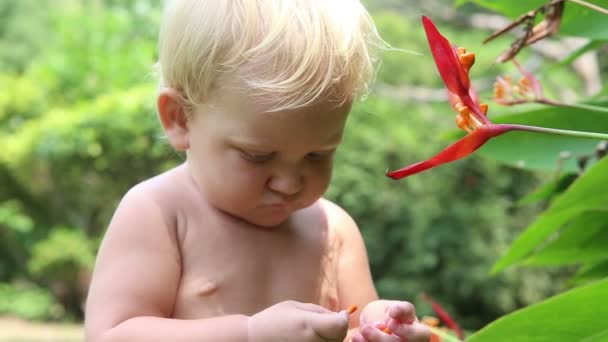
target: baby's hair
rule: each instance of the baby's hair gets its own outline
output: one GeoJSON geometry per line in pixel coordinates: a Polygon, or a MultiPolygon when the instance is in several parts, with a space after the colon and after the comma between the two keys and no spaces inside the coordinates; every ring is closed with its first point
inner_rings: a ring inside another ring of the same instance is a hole
{"type": "Polygon", "coordinates": [[[388,47],[380,37],[369,14],[358,0],[170,0],[167,5],[160,34],[159,67],[161,87],[170,87],[179,90],[187,104],[196,106],[205,103],[216,88],[222,75],[236,75],[244,82],[247,94],[269,105],[276,111],[304,107],[322,99],[334,101],[339,105],[367,94],[375,76],[378,48],[388,47]]]}

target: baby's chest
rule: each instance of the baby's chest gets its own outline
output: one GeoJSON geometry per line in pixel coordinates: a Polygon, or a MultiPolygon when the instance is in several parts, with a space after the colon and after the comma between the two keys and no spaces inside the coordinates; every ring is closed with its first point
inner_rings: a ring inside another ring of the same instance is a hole
{"type": "Polygon", "coordinates": [[[253,314],[276,303],[287,300],[318,303],[327,291],[328,283],[333,282],[332,276],[335,263],[326,238],[321,233],[317,236],[293,234],[272,234],[268,231],[256,235],[254,231],[243,233],[237,230],[237,234],[208,234],[204,236],[193,236],[182,246],[182,274],[175,305],[174,316],[182,318],[199,318],[230,314],[253,314]]]}

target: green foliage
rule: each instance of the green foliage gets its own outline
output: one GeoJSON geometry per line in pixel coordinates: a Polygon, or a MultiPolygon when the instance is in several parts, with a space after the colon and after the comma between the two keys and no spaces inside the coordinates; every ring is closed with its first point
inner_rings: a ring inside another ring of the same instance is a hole
{"type": "Polygon", "coordinates": [[[39,320],[58,319],[63,313],[63,308],[56,301],[52,294],[47,290],[30,285],[20,284],[14,285],[12,284],[0,283],[0,315],[7,315],[34,320],[39,320]]]}
{"type": "MultiPolygon", "coordinates": [[[[599,140],[525,132],[511,132],[503,136],[492,140],[480,149],[479,153],[486,157],[508,164],[529,169],[545,171],[552,171],[558,169],[564,172],[576,172],[579,167],[577,163],[578,156],[594,154],[599,140]],[[568,158],[563,158],[563,153],[567,153],[568,158]],[[522,148],[512,148],[518,145],[522,148]]],[[[608,132],[608,106],[605,112],[588,110],[583,108],[555,107],[544,106],[543,108],[512,114],[493,117],[493,121],[497,123],[509,123],[601,133],[608,132]]],[[[590,158],[590,162],[594,162],[594,158],[590,158]]]]}
{"type": "Polygon", "coordinates": [[[23,0],[25,1],[4,1],[0,2],[0,70],[4,71],[19,72],[23,71],[33,56],[42,51],[49,38],[48,31],[49,19],[48,14],[51,4],[49,1],[23,0]],[[37,19],[35,20],[24,20],[24,15],[37,19]]]}
{"type": "Polygon", "coordinates": [[[137,14],[128,12],[120,8],[107,8],[96,13],[91,9],[75,9],[71,12],[59,12],[53,24],[58,38],[57,43],[49,48],[45,57],[34,61],[28,71],[29,76],[37,80],[38,87],[46,90],[48,96],[57,104],[69,104],[93,98],[112,90],[124,89],[138,83],[146,83],[150,81],[156,48],[154,27],[157,19],[155,12],[137,14]],[[69,59],[65,56],[69,50],[69,59]]]}
{"type": "Polygon", "coordinates": [[[523,2],[515,2],[509,3],[504,1],[496,0],[454,0],[454,5],[459,6],[469,2],[477,4],[482,7],[489,9],[493,11],[501,13],[508,17],[512,18],[516,18],[525,13],[539,6],[540,6],[547,2],[544,0],[530,0],[523,2]]]}
{"type": "Polygon", "coordinates": [[[583,341],[596,342],[608,340],[608,327],[605,320],[608,315],[608,306],[596,304],[608,302],[608,280],[603,280],[590,285],[574,289],[537,304],[513,313],[494,322],[467,339],[470,342],[491,341],[495,342],[508,341],[583,341]]]}
{"type": "Polygon", "coordinates": [[[22,209],[19,204],[16,200],[4,201],[0,206],[0,224],[5,227],[7,232],[12,232],[22,234],[28,233],[32,231],[33,227],[33,223],[30,217],[22,214],[22,209]]]}
{"type": "Polygon", "coordinates": [[[27,257],[27,249],[33,242],[34,222],[30,216],[25,213],[21,202],[15,199],[11,199],[0,203],[0,261],[0,279],[10,279],[24,270],[27,257]]]}
{"type": "MultiPolygon", "coordinates": [[[[79,317],[98,240],[122,194],[132,185],[175,164],[177,157],[162,140],[154,109],[155,87],[151,72],[155,59],[155,44],[159,7],[152,8],[140,1],[114,4],[106,3],[102,9],[76,1],[62,7],[55,7],[44,14],[49,19],[36,24],[45,25],[43,32],[54,32],[46,41],[44,53],[33,55],[12,68],[13,72],[0,74],[0,82],[7,85],[0,96],[0,148],[3,152],[0,162],[0,281],[17,282],[24,278],[44,288],[66,309],[62,317],[79,317]]],[[[23,5],[15,5],[16,9],[38,4],[44,8],[46,2],[30,2],[26,0],[23,5]]],[[[25,13],[16,11],[13,15],[22,18],[25,13]]]]}
{"type": "MultiPolygon", "coordinates": [[[[535,134],[508,134],[483,148],[479,154],[493,159],[531,169],[557,170],[558,177],[520,201],[526,203],[545,201],[549,206],[513,243],[502,258],[494,265],[493,272],[500,272],[513,265],[578,268],[577,274],[565,283],[569,286],[590,285],[581,286],[537,304],[510,314],[490,324],[472,336],[469,341],[554,341],[558,340],[579,341],[607,341],[608,337],[605,321],[606,309],[603,304],[608,298],[608,253],[605,247],[608,242],[608,197],[605,192],[608,178],[608,161],[601,150],[604,143],[576,138],[550,138],[535,134]],[[569,158],[562,158],[566,151],[569,158]],[[515,150],[514,146],[526,146],[515,150]]],[[[581,105],[535,109],[499,117],[495,122],[516,123],[591,132],[608,133],[608,109],[605,102],[606,88],[592,98],[582,98],[578,100],[581,105]]],[[[573,52],[554,67],[543,68],[544,76],[575,61],[582,53],[601,49],[608,36],[605,25],[606,15],[567,1],[559,35],[574,35],[588,38],[587,44],[573,52]]],[[[504,1],[474,0],[477,4],[502,13],[513,18],[544,2],[509,3],[504,1]],[[522,11],[523,6],[529,7],[522,11]]],[[[605,7],[606,1],[588,1],[605,7]]]]}
{"type": "Polygon", "coordinates": [[[85,236],[83,231],[69,228],[54,227],[48,238],[40,241],[34,245],[30,259],[28,263],[28,268],[32,275],[36,277],[47,277],[54,276],[62,272],[74,272],[71,270],[91,269],[93,265],[95,256],[93,255],[94,247],[89,239],[85,236]]]}
{"type": "Polygon", "coordinates": [[[568,284],[574,286],[589,283],[597,280],[604,279],[608,273],[608,260],[603,260],[603,261],[581,266],[575,276],[568,280],[568,284]]]}
{"type": "Polygon", "coordinates": [[[539,250],[525,260],[523,264],[530,265],[574,265],[579,264],[592,263],[606,259],[606,246],[608,243],[608,212],[604,211],[596,211],[588,210],[584,215],[580,215],[568,223],[560,233],[539,250]]]}
{"type": "MultiPolygon", "coordinates": [[[[591,212],[608,210],[608,192],[604,191],[608,172],[608,159],[604,158],[588,171],[585,175],[574,182],[566,191],[553,201],[550,207],[536,219],[514,243],[507,254],[501,258],[494,268],[494,272],[498,272],[508,266],[520,261],[531,253],[561,227],[565,224],[572,223],[571,229],[588,229],[587,217],[591,212]]],[[[606,227],[601,220],[601,227],[606,227]]],[[[599,215],[595,219],[603,216],[599,215]]]]}
{"type": "Polygon", "coordinates": [[[384,51],[382,55],[382,66],[378,71],[378,79],[387,84],[394,85],[404,84],[405,82],[430,84],[434,79],[433,75],[421,68],[406,68],[405,65],[415,65],[425,52],[421,48],[425,43],[423,35],[419,34],[415,23],[408,20],[404,20],[403,16],[393,11],[383,11],[375,14],[374,19],[379,30],[382,34],[383,39],[395,49],[384,51]]]}
{"type": "Polygon", "coordinates": [[[518,202],[519,205],[525,205],[541,201],[549,201],[553,199],[557,195],[562,192],[570,186],[573,181],[577,179],[577,175],[568,173],[560,176],[553,180],[548,182],[522,198],[518,202]]]}

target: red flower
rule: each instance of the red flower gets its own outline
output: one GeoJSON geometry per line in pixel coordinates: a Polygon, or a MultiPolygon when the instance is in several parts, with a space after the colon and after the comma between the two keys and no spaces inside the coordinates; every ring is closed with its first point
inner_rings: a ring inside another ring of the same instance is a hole
{"type": "Polygon", "coordinates": [[[515,59],[512,59],[513,64],[518,68],[522,76],[516,84],[514,85],[510,76],[498,77],[494,85],[494,101],[501,105],[509,106],[522,103],[535,102],[544,103],[546,104],[552,101],[545,98],[542,87],[539,80],[531,73],[523,68],[515,59]]]}
{"type": "Polygon", "coordinates": [[[460,340],[464,340],[464,334],[461,328],[456,322],[441,305],[426,294],[422,292],[422,299],[430,304],[434,312],[445,325],[448,328],[454,331],[460,340]]]}
{"type": "Polygon", "coordinates": [[[504,125],[495,125],[483,125],[468,134],[433,157],[424,161],[413,164],[395,171],[388,172],[387,175],[394,179],[400,179],[414,174],[419,173],[439,165],[451,162],[465,157],[475,151],[487,141],[492,138],[506,132],[504,125]]]}
{"type": "MultiPolygon", "coordinates": [[[[433,57],[440,75],[445,83],[452,106],[458,113],[455,120],[459,128],[466,130],[468,134],[430,159],[410,165],[398,170],[387,172],[387,176],[396,179],[403,178],[421,172],[439,165],[451,162],[466,157],[492,138],[513,130],[604,140],[608,139],[608,134],[591,132],[572,131],[541,127],[512,124],[494,124],[486,118],[488,106],[479,102],[478,97],[471,85],[469,77],[469,71],[475,60],[474,53],[467,53],[465,49],[456,47],[440,34],[433,22],[428,17],[423,16],[422,21],[433,57]]],[[[540,82],[531,74],[514,61],[524,76],[517,86],[512,86],[509,79],[499,79],[499,83],[495,89],[495,96],[499,103],[507,105],[533,101],[550,105],[564,105],[544,98],[540,82]],[[520,98],[514,99],[509,97],[512,87],[520,98]]]]}
{"type": "Polygon", "coordinates": [[[470,82],[469,71],[475,60],[474,54],[456,46],[440,34],[433,22],[428,17],[423,16],[422,21],[433,57],[440,75],[444,82],[449,93],[449,97],[453,107],[458,113],[456,120],[457,126],[470,133],[428,160],[416,163],[395,171],[387,172],[388,177],[398,179],[421,172],[439,165],[451,162],[467,156],[476,150],[491,138],[517,128],[512,125],[495,125],[486,118],[487,105],[479,103],[478,97],[470,82]]]}

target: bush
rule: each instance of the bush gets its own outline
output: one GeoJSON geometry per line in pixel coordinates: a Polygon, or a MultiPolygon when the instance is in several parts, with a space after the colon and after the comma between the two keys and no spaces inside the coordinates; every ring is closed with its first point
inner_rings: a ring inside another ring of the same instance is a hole
{"type": "Polygon", "coordinates": [[[15,284],[0,283],[0,315],[7,315],[32,320],[45,320],[58,319],[63,315],[64,311],[61,305],[57,303],[52,294],[47,290],[37,287],[33,284],[27,283],[15,285],[15,284]]]}

